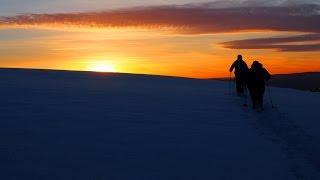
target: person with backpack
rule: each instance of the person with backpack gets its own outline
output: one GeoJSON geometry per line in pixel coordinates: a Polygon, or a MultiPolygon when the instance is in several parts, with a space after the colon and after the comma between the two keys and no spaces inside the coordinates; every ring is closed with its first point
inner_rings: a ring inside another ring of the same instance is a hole
{"type": "Polygon", "coordinates": [[[251,97],[252,103],[253,108],[256,109],[261,110],[263,107],[263,100],[265,89],[265,81],[266,81],[270,80],[271,76],[269,73],[263,66],[259,61],[254,61],[251,66],[251,67],[248,72],[247,85],[251,97]]]}
{"type": "Polygon", "coordinates": [[[245,61],[243,60],[242,55],[238,55],[237,60],[236,59],[232,65],[231,64],[230,70],[229,68],[230,73],[234,70],[236,82],[236,87],[237,95],[240,96],[244,95],[244,90],[246,82],[246,78],[248,71],[248,67],[245,61]]]}

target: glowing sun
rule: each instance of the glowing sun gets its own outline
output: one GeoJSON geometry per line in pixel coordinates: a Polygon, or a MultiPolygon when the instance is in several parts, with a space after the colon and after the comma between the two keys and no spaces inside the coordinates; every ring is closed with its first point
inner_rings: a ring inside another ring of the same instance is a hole
{"type": "Polygon", "coordinates": [[[116,72],[116,67],[112,64],[111,64],[104,62],[96,62],[91,64],[90,63],[87,67],[88,72],[89,71],[100,72],[116,72]]]}

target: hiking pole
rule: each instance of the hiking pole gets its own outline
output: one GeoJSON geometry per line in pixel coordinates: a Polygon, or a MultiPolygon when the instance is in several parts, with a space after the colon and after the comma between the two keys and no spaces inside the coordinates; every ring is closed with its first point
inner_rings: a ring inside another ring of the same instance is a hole
{"type": "Polygon", "coordinates": [[[268,91],[270,103],[271,103],[272,108],[274,108],[273,100],[272,99],[270,87],[268,81],[266,81],[268,91]]]}
{"type": "Polygon", "coordinates": [[[244,83],[244,99],[245,97],[243,106],[246,107],[248,106],[248,92],[247,85],[248,84],[244,83]]]}
{"type": "Polygon", "coordinates": [[[231,83],[232,79],[232,72],[230,72],[229,79],[229,92],[231,96],[232,94],[231,85],[232,81],[231,83]]]}

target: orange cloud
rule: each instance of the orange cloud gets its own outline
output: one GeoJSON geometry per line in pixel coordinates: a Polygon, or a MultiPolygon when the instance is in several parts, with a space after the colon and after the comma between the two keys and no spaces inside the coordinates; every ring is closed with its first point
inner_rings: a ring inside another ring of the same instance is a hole
{"type": "Polygon", "coordinates": [[[225,48],[234,49],[275,49],[279,51],[293,52],[310,51],[319,51],[320,49],[320,34],[309,34],[305,35],[286,37],[263,38],[239,40],[221,43],[225,48]],[[291,43],[298,43],[296,44],[289,44],[291,43]],[[305,44],[300,44],[303,43],[305,44]]]}
{"type": "Polygon", "coordinates": [[[320,5],[299,5],[301,6],[279,7],[248,7],[226,8],[213,8],[201,6],[189,7],[163,6],[159,7],[137,8],[118,10],[103,12],[74,13],[56,14],[31,14],[0,18],[0,26],[6,27],[15,26],[39,26],[53,27],[58,26],[92,28],[127,27],[158,28],[167,27],[175,28],[177,33],[192,34],[218,33],[261,30],[309,32],[320,33],[320,25],[319,27],[320,17],[318,12],[320,5]]]}

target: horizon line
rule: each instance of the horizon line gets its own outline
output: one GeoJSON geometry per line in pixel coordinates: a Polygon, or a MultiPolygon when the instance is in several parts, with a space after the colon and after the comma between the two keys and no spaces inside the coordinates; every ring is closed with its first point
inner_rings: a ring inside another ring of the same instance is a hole
{"type": "MultiPolygon", "coordinates": [[[[150,76],[166,77],[175,78],[191,79],[204,80],[222,80],[228,78],[229,80],[229,77],[217,77],[201,78],[182,76],[167,75],[161,74],[156,74],[138,73],[118,72],[102,72],[83,70],[75,70],[59,69],[39,68],[28,68],[10,67],[0,67],[0,70],[17,70],[36,71],[60,72],[87,73],[105,75],[111,75],[109,74],[116,75],[131,75],[150,76]]],[[[272,76],[287,75],[301,74],[320,73],[320,71],[307,71],[305,72],[300,72],[286,73],[272,74],[272,76]]]]}

